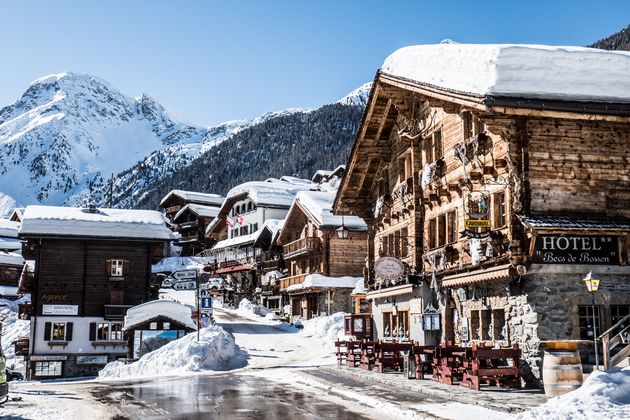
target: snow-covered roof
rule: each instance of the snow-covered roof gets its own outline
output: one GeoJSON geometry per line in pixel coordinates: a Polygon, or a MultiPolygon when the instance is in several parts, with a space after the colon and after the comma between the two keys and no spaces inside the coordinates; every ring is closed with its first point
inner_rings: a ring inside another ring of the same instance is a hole
{"type": "Polygon", "coordinates": [[[481,96],[503,96],[582,101],[599,101],[630,102],[630,52],[612,51],[580,47],[506,44],[469,44],[443,43],[434,45],[415,45],[398,49],[386,59],[381,69],[382,73],[441,88],[481,96]]]}
{"type": "Polygon", "coordinates": [[[175,196],[179,197],[185,201],[189,203],[206,204],[212,205],[219,206],[223,203],[224,199],[221,195],[208,193],[203,193],[181,190],[172,190],[161,200],[160,205],[161,207],[170,197],[175,196]]]}
{"type": "MultiPolygon", "coordinates": [[[[300,191],[308,190],[316,187],[310,182],[303,184],[296,184],[288,182],[275,180],[271,181],[254,181],[241,184],[231,189],[226,196],[226,202],[230,199],[239,196],[246,195],[258,206],[268,206],[289,208],[296,194],[300,191]]],[[[228,209],[222,208],[226,213],[228,209]]]]}
{"type": "Polygon", "coordinates": [[[161,260],[156,264],[152,265],[152,273],[170,273],[178,271],[197,269],[200,273],[205,265],[206,266],[214,261],[214,257],[209,256],[207,257],[198,257],[188,256],[186,257],[168,257],[161,260]]]}
{"type": "Polygon", "coordinates": [[[312,288],[348,288],[352,289],[356,287],[358,280],[363,281],[363,277],[352,277],[348,276],[340,277],[329,277],[317,273],[306,275],[304,282],[302,283],[289,286],[286,290],[287,292],[291,292],[303,289],[312,288]]]}
{"type": "Polygon", "coordinates": [[[7,265],[21,266],[24,264],[24,260],[21,254],[13,252],[0,252],[0,264],[7,265]]]}
{"type": "Polygon", "coordinates": [[[19,295],[19,287],[15,286],[10,286],[0,285],[0,297],[15,297],[19,295]]]}
{"type": "Polygon", "coordinates": [[[19,234],[23,236],[64,236],[87,237],[123,238],[134,239],[169,240],[174,238],[173,234],[166,226],[164,216],[159,212],[147,210],[97,209],[95,213],[83,208],[46,206],[28,206],[25,210],[19,234]]]}
{"type": "Polygon", "coordinates": [[[22,246],[22,241],[16,238],[17,239],[8,238],[4,238],[0,237],[0,250],[20,250],[22,246]]]}
{"type": "Polygon", "coordinates": [[[133,307],[128,310],[124,320],[124,328],[127,330],[135,326],[156,318],[162,316],[182,324],[189,328],[198,329],[192,318],[192,311],[190,307],[170,300],[155,300],[133,307]]]}
{"type": "Polygon", "coordinates": [[[19,207],[14,209],[9,217],[9,219],[16,219],[17,222],[21,221],[22,216],[24,212],[25,207],[19,207]]]}
{"type": "Polygon", "coordinates": [[[366,292],[363,278],[359,278],[359,280],[357,281],[355,286],[351,293],[351,295],[364,294],[366,294],[366,292]]]}
{"type": "Polygon", "coordinates": [[[193,213],[199,217],[213,218],[217,216],[219,212],[219,207],[213,206],[209,206],[197,204],[187,204],[181,209],[177,212],[173,219],[175,222],[182,215],[189,210],[193,213]]]}
{"type": "Polygon", "coordinates": [[[0,237],[18,238],[18,231],[20,227],[20,222],[12,221],[8,219],[0,219],[0,237]]]}
{"type": "Polygon", "coordinates": [[[291,176],[282,176],[279,181],[282,181],[297,185],[311,185],[312,183],[313,182],[307,179],[304,179],[291,176]]]}
{"type": "Polygon", "coordinates": [[[230,247],[236,247],[251,243],[255,243],[263,232],[266,229],[270,231],[272,236],[273,237],[282,225],[281,224],[282,220],[272,219],[267,219],[261,227],[256,231],[250,234],[235,237],[219,241],[212,247],[212,250],[217,250],[230,247]]]}
{"type": "MultiPolygon", "coordinates": [[[[348,230],[355,231],[367,231],[367,226],[363,219],[356,216],[343,216],[333,215],[332,210],[333,202],[336,195],[336,191],[303,191],[296,194],[295,202],[304,212],[311,217],[318,227],[339,227],[343,224],[348,230]]],[[[294,210],[292,206],[290,213],[294,210]]]]}

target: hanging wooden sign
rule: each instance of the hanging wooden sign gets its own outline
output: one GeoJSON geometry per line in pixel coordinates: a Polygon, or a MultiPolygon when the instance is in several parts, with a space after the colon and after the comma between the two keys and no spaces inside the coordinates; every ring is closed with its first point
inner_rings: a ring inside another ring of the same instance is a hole
{"type": "Polygon", "coordinates": [[[464,212],[465,218],[464,222],[465,228],[461,233],[461,237],[480,238],[488,237],[490,234],[490,196],[482,191],[471,191],[464,198],[464,212]]]}

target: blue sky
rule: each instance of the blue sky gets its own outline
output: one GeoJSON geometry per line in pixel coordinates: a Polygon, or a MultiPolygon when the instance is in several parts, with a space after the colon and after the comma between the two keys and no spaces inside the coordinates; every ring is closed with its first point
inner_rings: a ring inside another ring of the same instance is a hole
{"type": "Polygon", "coordinates": [[[48,1],[0,0],[0,107],[16,101],[31,81],[47,74],[72,71],[100,76],[131,97],[148,92],[175,114],[197,124],[210,125],[233,119],[254,117],[266,112],[292,107],[316,107],[334,101],[373,77],[385,58],[399,47],[413,44],[436,43],[446,38],[469,43],[538,43],[556,45],[586,45],[626,27],[630,22],[630,1],[463,1],[273,1],[166,1],[162,0],[48,1]]]}

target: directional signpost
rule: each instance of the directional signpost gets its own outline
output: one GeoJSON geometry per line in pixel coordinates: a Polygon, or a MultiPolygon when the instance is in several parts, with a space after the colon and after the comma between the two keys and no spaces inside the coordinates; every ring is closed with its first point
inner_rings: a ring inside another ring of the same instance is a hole
{"type": "Polygon", "coordinates": [[[180,270],[182,271],[177,271],[172,274],[171,276],[178,280],[191,279],[196,279],[197,277],[197,270],[180,270]]]}
{"type": "Polygon", "coordinates": [[[194,281],[186,280],[188,281],[180,281],[176,283],[173,284],[172,287],[175,290],[195,290],[197,286],[196,281],[192,280],[194,281]]]}

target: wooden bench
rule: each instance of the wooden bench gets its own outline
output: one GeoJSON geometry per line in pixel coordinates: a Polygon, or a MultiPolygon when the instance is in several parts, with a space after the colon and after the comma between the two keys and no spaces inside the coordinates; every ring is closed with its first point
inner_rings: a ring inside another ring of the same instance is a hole
{"type": "Polygon", "coordinates": [[[360,367],[365,370],[372,370],[374,366],[375,356],[375,347],[377,343],[376,341],[365,341],[360,344],[361,352],[360,367]]]}
{"type": "Polygon", "coordinates": [[[401,372],[403,371],[404,361],[404,357],[400,354],[403,352],[410,352],[413,344],[389,343],[378,342],[375,346],[375,353],[374,366],[373,370],[377,372],[382,373],[386,370],[392,369],[401,372]]]}
{"type": "Polygon", "coordinates": [[[500,349],[487,348],[481,344],[472,346],[470,359],[465,362],[465,369],[462,380],[461,385],[471,389],[479,391],[482,381],[489,386],[493,381],[496,386],[506,385],[517,389],[521,389],[520,368],[520,361],[521,351],[516,343],[512,348],[500,349]]]}
{"type": "Polygon", "coordinates": [[[447,346],[443,343],[442,346],[436,348],[432,364],[433,372],[433,380],[443,384],[453,385],[453,381],[461,381],[464,373],[464,364],[469,356],[471,349],[463,347],[447,346]]]}
{"type": "Polygon", "coordinates": [[[424,379],[425,375],[432,373],[432,366],[433,360],[437,346],[421,346],[415,341],[412,349],[413,359],[415,363],[415,379],[424,379]]]}

